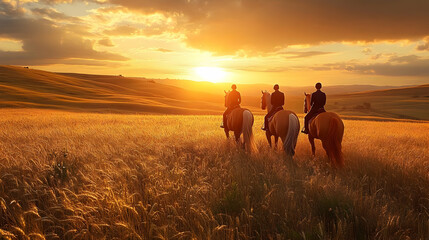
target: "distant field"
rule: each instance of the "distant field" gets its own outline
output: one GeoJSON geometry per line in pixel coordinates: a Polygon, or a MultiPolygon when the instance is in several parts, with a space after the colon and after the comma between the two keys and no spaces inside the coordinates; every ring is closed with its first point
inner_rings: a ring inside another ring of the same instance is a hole
{"type": "MultiPolygon", "coordinates": [[[[77,112],[124,113],[181,114],[221,114],[224,110],[224,95],[223,90],[228,89],[230,83],[202,83],[190,81],[166,80],[156,80],[116,76],[69,73],[55,73],[20,67],[8,66],[0,66],[0,107],[7,108],[37,108],[63,110],[77,112]]],[[[374,116],[384,118],[424,120],[429,120],[429,85],[380,90],[380,86],[355,85],[357,86],[327,86],[322,89],[328,93],[326,109],[343,115],[356,116],[374,116]],[[366,92],[355,92],[365,90],[366,92]]],[[[238,89],[242,92],[242,106],[250,109],[256,114],[266,114],[260,109],[261,99],[260,90],[271,90],[267,85],[241,84],[238,89]]],[[[281,90],[286,94],[285,107],[299,114],[303,113],[303,91],[314,92],[314,87],[293,87],[282,86],[281,90]]]]}
{"type": "Polygon", "coordinates": [[[285,161],[282,152],[269,150],[261,130],[262,116],[257,116],[254,129],[258,152],[250,155],[236,148],[234,143],[225,139],[223,132],[219,127],[221,116],[131,115],[119,114],[70,113],[45,110],[1,110],[0,129],[0,235],[4,239],[112,239],[116,238],[141,239],[422,239],[429,239],[429,161],[429,123],[345,120],[345,134],[343,144],[346,167],[341,171],[332,171],[318,141],[316,160],[310,156],[310,146],[305,136],[299,135],[296,155],[292,163],[285,161]]]}
{"type": "Polygon", "coordinates": [[[412,119],[429,120],[429,85],[421,85],[423,86],[387,90],[366,92],[353,94],[331,96],[328,102],[328,107],[331,111],[335,111],[345,115],[360,115],[386,117],[393,118],[412,119]]]}

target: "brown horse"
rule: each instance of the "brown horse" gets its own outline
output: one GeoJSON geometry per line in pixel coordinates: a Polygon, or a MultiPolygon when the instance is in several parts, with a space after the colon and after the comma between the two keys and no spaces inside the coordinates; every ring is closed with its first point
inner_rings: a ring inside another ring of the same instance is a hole
{"type": "MultiPolygon", "coordinates": [[[[237,143],[239,143],[241,134],[243,134],[243,146],[246,150],[250,151],[254,151],[256,148],[254,143],[254,139],[252,127],[253,127],[254,119],[253,114],[248,109],[237,107],[228,114],[227,119],[227,126],[225,126],[224,130],[227,138],[229,138],[229,131],[234,131],[235,139],[237,143]]],[[[227,102],[229,93],[225,91],[225,107],[227,102]]]]}
{"type": "MultiPolygon", "coordinates": [[[[308,138],[311,145],[312,151],[313,156],[315,156],[315,146],[314,139],[320,139],[328,157],[331,163],[332,167],[344,167],[344,162],[341,144],[344,132],[344,125],[340,117],[336,113],[330,112],[324,112],[319,114],[310,121],[309,126],[309,131],[308,138]]],[[[311,95],[305,93],[304,108],[304,113],[310,112],[311,107],[309,104],[311,99],[311,95]]]]}
{"type": "MultiPolygon", "coordinates": [[[[268,142],[271,148],[271,137],[274,136],[275,138],[275,146],[277,146],[278,138],[281,137],[283,144],[283,148],[287,155],[291,157],[295,155],[295,149],[300,128],[299,120],[295,113],[291,111],[287,110],[281,110],[274,114],[270,122],[266,131],[266,135],[268,142]]],[[[262,110],[267,109],[267,113],[272,109],[271,100],[271,95],[266,91],[262,91],[262,110]]]]}

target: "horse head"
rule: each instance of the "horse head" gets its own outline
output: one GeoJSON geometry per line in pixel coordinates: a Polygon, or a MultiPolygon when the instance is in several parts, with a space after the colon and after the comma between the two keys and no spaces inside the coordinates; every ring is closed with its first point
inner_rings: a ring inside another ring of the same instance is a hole
{"type": "Polygon", "coordinates": [[[271,107],[270,99],[270,95],[271,97],[270,93],[265,90],[266,91],[263,91],[261,90],[262,95],[261,100],[261,107],[264,111],[267,107],[269,112],[270,109],[271,107]]]}
{"type": "Polygon", "coordinates": [[[227,106],[228,100],[228,98],[230,91],[225,91],[224,89],[225,97],[225,105],[224,103],[225,107],[229,107],[227,106]]]}
{"type": "Polygon", "coordinates": [[[308,113],[306,112],[310,111],[311,105],[310,107],[309,103],[311,100],[311,95],[306,93],[305,91],[304,93],[305,97],[304,102],[304,113],[308,113]]]}

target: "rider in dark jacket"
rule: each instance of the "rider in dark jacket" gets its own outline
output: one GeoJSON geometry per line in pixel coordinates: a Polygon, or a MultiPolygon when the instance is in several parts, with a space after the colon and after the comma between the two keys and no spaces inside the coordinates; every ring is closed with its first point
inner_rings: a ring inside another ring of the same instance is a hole
{"type": "Polygon", "coordinates": [[[267,114],[264,119],[264,128],[263,126],[262,130],[268,130],[268,119],[272,116],[277,112],[281,110],[283,110],[284,101],[285,101],[284,93],[279,91],[279,86],[280,85],[276,84],[274,86],[275,93],[274,91],[271,95],[271,103],[272,107],[270,111],[267,114]]]}
{"type": "Polygon", "coordinates": [[[309,112],[307,114],[304,119],[304,128],[302,131],[302,133],[308,134],[308,128],[309,120],[316,116],[320,113],[325,111],[324,107],[326,103],[326,94],[324,93],[320,90],[322,87],[321,83],[317,83],[315,86],[317,90],[317,91],[312,94],[311,97],[311,103],[310,101],[311,108],[309,112]]]}
{"type": "Polygon", "coordinates": [[[238,107],[240,107],[241,101],[241,97],[240,93],[235,89],[237,88],[235,84],[234,84],[231,86],[232,90],[229,94],[228,97],[226,104],[227,109],[225,111],[223,115],[223,123],[221,126],[221,128],[227,128],[227,115],[234,109],[238,107]]]}

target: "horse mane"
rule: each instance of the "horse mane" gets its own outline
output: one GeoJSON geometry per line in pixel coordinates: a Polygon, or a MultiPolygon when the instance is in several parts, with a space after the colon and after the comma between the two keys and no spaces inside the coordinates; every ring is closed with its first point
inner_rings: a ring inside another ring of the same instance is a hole
{"type": "Polygon", "coordinates": [[[264,90],[263,93],[263,97],[265,97],[267,112],[271,111],[272,107],[271,102],[271,94],[266,90],[264,90]]]}
{"type": "Polygon", "coordinates": [[[224,89],[225,95],[225,101],[224,106],[227,107],[228,99],[229,95],[231,91],[229,90],[230,91],[225,91],[224,89]]]}
{"type": "Polygon", "coordinates": [[[309,112],[311,108],[310,104],[311,100],[311,94],[305,93],[304,92],[305,96],[305,100],[304,105],[306,106],[303,106],[307,109],[304,109],[308,112],[309,112]]]}

